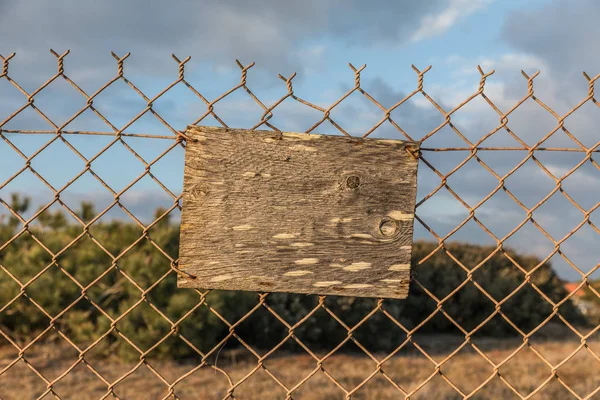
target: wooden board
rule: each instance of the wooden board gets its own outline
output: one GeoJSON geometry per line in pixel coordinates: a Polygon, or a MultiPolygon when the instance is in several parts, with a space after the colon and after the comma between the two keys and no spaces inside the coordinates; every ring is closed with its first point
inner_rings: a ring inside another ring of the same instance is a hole
{"type": "Polygon", "coordinates": [[[416,187],[417,160],[406,150],[419,151],[415,143],[395,140],[360,139],[337,136],[189,126],[186,134],[192,138],[186,145],[179,269],[195,277],[178,276],[178,287],[193,288],[305,293],[387,298],[406,298],[409,286],[416,187]]]}

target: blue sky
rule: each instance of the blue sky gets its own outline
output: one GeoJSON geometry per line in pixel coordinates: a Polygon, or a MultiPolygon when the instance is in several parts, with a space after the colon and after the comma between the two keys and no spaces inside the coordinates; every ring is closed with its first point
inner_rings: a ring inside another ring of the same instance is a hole
{"type": "MultiPolygon", "coordinates": [[[[90,94],[116,75],[117,65],[110,53],[133,53],[125,62],[125,76],[151,98],[177,78],[178,67],[169,54],[174,53],[181,59],[192,56],[186,67],[186,79],[210,101],[239,83],[241,73],[234,60],[256,64],[248,73],[248,86],[268,106],[286,93],[286,85],[276,76],[297,73],[293,86],[297,96],[326,108],[354,85],[354,76],[348,64],[368,66],[361,74],[361,86],[388,108],[416,88],[417,80],[411,64],[422,70],[433,65],[425,77],[425,91],[448,111],[477,90],[480,77],[476,68],[479,63],[485,72],[497,70],[487,81],[486,94],[505,112],[527,93],[527,82],[520,72],[542,72],[535,82],[537,96],[562,115],[587,95],[588,84],[581,74],[584,69],[593,77],[600,71],[600,58],[590,41],[598,32],[599,5],[591,1],[572,2],[553,0],[514,1],[462,0],[344,2],[335,0],[288,3],[262,0],[250,6],[244,2],[181,2],[171,5],[108,1],[96,4],[73,1],[40,1],[35,9],[18,2],[0,4],[0,55],[17,54],[10,62],[9,76],[31,92],[56,72],[56,58],[47,50],[72,51],[65,59],[65,73],[90,94]]],[[[0,140],[0,195],[4,200],[12,192],[27,192],[39,206],[51,200],[53,195],[30,171],[3,185],[25,162],[6,142],[0,140]]],[[[95,107],[119,130],[146,106],[145,101],[120,81],[94,99],[95,107]]],[[[183,85],[176,86],[152,106],[174,129],[182,129],[205,113],[207,107],[183,85]]],[[[32,164],[57,190],[85,167],[83,161],[58,141],[32,160],[32,164]]],[[[119,144],[91,164],[94,171],[118,192],[144,171],[144,165],[119,144]]],[[[61,78],[35,96],[35,104],[59,126],[84,106],[86,100],[61,78]]],[[[420,207],[416,213],[441,235],[469,216],[465,208],[443,189],[420,207]]],[[[414,139],[419,139],[445,120],[420,94],[391,114],[414,139]]],[[[332,112],[333,119],[353,134],[363,134],[383,116],[382,112],[356,92],[332,112]]],[[[6,79],[0,79],[0,123],[3,129],[53,129],[29,108],[10,121],[4,120],[27,100],[6,79]]],[[[555,187],[554,181],[531,160],[507,181],[507,185],[529,208],[555,187]]],[[[506,234],[527,216],[525,212],[501,191],[482,206],[476,214],[496,234],[506,234]]],[[[509,127],[528,143],[534,143],[555,127],[556,119],[530,101],[511,114],[509,127]]],[[[559,192],[533,215],[557,240],[584,218],[559,192]]],[[[499,182],[472,159],[448,183],[472,206],[492,190],[499,182]]],[[[499,116],[478,97],[451,118],[464,135],[475,141],[499,125],[499,116]]],[[[173,204],[170,197],[147,176],[123,195],[123,203],[145,222],[156,206],[173,204]]],[[[260,120],[262,111],[241,89],[215,105],[215,111],[230,127],[250,127],[260,120]]],[[[589,162],[565,180],[562,187],[587,210],[600,199],[600,171],[589,162]]],[[[574,263],[588,271],[600,261],[598,234],[588,226],[560,246],[574,263]]],[[[306,131],[323,115],[291,100],[276,108],[272,122],[283,131],[306,131]]],[[[85,175],[68,188],[62,198],[75,208],[84,199],[97,201],[99,210],[113,198],[92,175],[85,175]]],[[[590,102],[565,121],[586,147],[595,144],[599,110],[590,102]]],[[[183,149],[177,147],[151,169],[172,192],[179,194],[182,185],[183,149]]],[[[530,222],[506,244],[542,257],[552,252],[553,246],[530,222]]],[[[539,160],[559,178],[585,156],[585,153],[539,153],[539,160]]],[[[482,159],[497,172],[505,173],[526,156],[521,152],[479,152],[482,159]]],[[[149,162],[172,144],[171,140],[125,139],[128,144],[149,162]]],[[[68,136],[69,142],[88,158],[110,142],[112,137],[68,136]]],[[[442,171],[449,171],[468,156],[468,152],[431,152],[425,158],[442,171]]],[[[110,127],[87,110],[64,130],[111,131],[110,127]]],[[[51,139],[51,135],[4,135],[27,155],[51,139]]],[[[149,113],[124,132],[169,135],[170,131],[149,113]]],[[[465,147],[465,143],[446,126],[422,145],[426,147],[465,147]]],[[[486,244],[496,243],[471,221],[451,238],[486,244]]],[[[419,166],[419,198],[423,197],[439,184],[439,179],[424,165],[419,166]]],[[[559,255],[551,259],[561,276],[571,279],[580,277],[559,255]]],[[[489,146],[514,146],[516,142],[504,131],[484,142],[489,146]]],[[[578,147],[560,131],[546,142],[548,147],[578,147]]],[[[388,126],[375,131],[374,136],[401,138],[398,132],[388,126]]],[[[415,236],[432,240],[431,235],[417,223],[415,236]]],[[[315,132],[337,133],[332,126],[324,123],[315,132]]],[[[125,217],[115,208],[106,217],[125,217]]],[[[216,121],[207,117],[201,124],[216,125],[216,121]]]]}

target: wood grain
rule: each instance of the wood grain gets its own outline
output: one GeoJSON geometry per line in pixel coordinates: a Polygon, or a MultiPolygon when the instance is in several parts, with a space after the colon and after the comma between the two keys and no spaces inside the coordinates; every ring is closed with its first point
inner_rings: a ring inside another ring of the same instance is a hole
{"type": "Polygon", "coordinates": [[[387,298],[404,298],[408,295],[416,188],[417,160],[406,150],[419,151],[416,143],[394,140],[362,139],[337,136],[189,126],[186,133],[191,139],[186,146],[179,268],[195,278],[179,276],[178,287],[193,288],[305,293],[387,298]]]}

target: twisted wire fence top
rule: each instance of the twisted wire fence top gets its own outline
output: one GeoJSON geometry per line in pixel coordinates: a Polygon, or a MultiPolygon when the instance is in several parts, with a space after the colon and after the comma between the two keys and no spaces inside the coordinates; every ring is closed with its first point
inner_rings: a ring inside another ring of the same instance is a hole
{"type": "Polygon", "coordinates": [[[285,95],[270,104],[263,102],[248,86],[247,77],[255,63],[245,65],[236,60],[240,73],[240,82],[214,99],[207,98],[186,79],[186,65],[190,59],[172,56],[177,73],[173,81],[153,96],[148,96],[125,76],[125,65],[130,53],[120,56],[112,53],[117,66],[115,76],[93,92],[87,92],[69,77],[67,51],[62,54],[51,51],[57,62],[57,72],[33,91],[27,91],[11,77],[11,61],[16,55],[0,56],[2,66],[0,78],[18,90],[22,104],[0,121],[0,137],[22,160],[22,165],[0,185],[0,191],[27,171],[36,176],[54,197],[28,218],[13,208],[7,199],[0,197],[0,204],[21,223],[14,236],[0,245],[0,253],[24,235],[28,235],[51,256],[51,262],[29,279],[22,280],[1,263],[2,279],[12,279],[20,288],[18,295],[0,308],[0,314],[8,312],[12,304],[26,299],[49,319],[48,327],[24,344],[0,327],[0,336],[16,350],[17,356],[0,369],[0,377],[22,362],[45,383],[47,389],[37,398],[61,398],[55,387],[81,364],[106,386],[104,397],[119,397],[114,388],[144,365],[165,385],[164,399],[178,396],[178,385],[201,368],[210,368],[227,379],[229,387],[223,398],[245,398],[238,388],[258,372],[265,373],[291,398],[317,373],[323,373],[349,399],[375,377],[382,377],[394,387],[402,398],[412,398],[432,380],[441,378],[462,398],[472,398],[493,379],[498,379],[512,391],[517,398],[530,398],[541,392],[550,382],[557,382],[577,399],[592,398],[600,390],[599,386],[584,394],[578,393],[561,377],[560,368],[583,350],[600,362],[600,355],[587,343],[600,326],[583,333],[560,313],[560,308],[584,287],[600,299],[600,294],[590,283],[590,278],[600,265],[587,270],[582,269],[561,250],[561,245],[585,226],[600,232],[590,217],[600,204],[595,198],[593,207],[583,207],[563,188],[563,182],[588,162],[600,171],[600,166],[593,158],[600,141],[588,147],[567,127],[566,119],[587,103],[598,105],[594,95],[594,84],[600,75],[591,77],[583,73],[590,86],[579,103],[561,116],[535,95],[535,80],[540,72],[530,75],[523,73],[528,92],[508,110],[501,110],[486,94],[486,81],[494,72],[477,67],[480,77],[478,88],[459,104],[448,110],[428,95],[424,78],[432,66],[422,69],[413,66],[417,85],[415,89],[387,108],[361,86],[361,74],[366,68],[349,65],[354,75],[354,85],[338,99],[326,106],[317,105],[296,95],[294,88],[295,74],[279,77],[286,90],[285,95]],[[382,300],[357,324],[350,326],[326,305],[325,297],[319,297],[315,308],[296,323],[290,323],[270,306],[268,293],[258,294],[255,306],[240,319],[230,320],[207,301],[208,291],[196,290],[197,304],[176,321],[154,305],[148,294],[163,281],[178,274],[178,261],[152,237],[152,229],[170,214],[181,210],[181,194],[157,177],[153,171],[156,164],[172,152],[185,147],[187,139],[183,126],[173,126],[153,108],[153,104],[177,85],[182,85],[206,106],[190,124],[203,126],[211,117],[224,127],[230,127],[217,113],[215,106],[234,92],[245,92],[263,112],[251,129],[279,129],[272,120],[278,107],[285,102],[294,102],[320,113],[319,119],[304,132],[311,133],[327,122],[341,134],[351,136],[334,118],[334,110],[353,93],[357,93],[380,110],[380,119],[361,135],[366,138],[385,124],[393,127],[398,138],[420,142],[420,174],[426,173],[437,181],[432,189],[417,199],[415,219],[438,243],[433,251],[418,261],[412,284],[428,295],[436,304],[436,309],[413,328],[406,327],[386,310],[386,302],[382,300]],[[57,320],[85,298],[111,323],[106,332],[87,347],[81,347],[61,330],[57,320]],[[80,289],[79,297],[57,314],[52,314],[27,294],[26,289],[51,268],[57,268],[80,289]],[[139,352],[139,362],[117,379],[110,379],[85,358],[93,348],[110,335],[116,335],[139,352]],[[77,360],[51,380],[27,359],[27,351],[37,344],[49,331],[54,331],[79,353],[77,360]],[[111,260],[104,273],[89,283],[81,283],[60,264],[60,256],[76,245],[83,237],[92,240],[111,260]],[[169,333],[145,351],[116,326],[141,304],[149,306],[170,325],[169,333]],[[60,197],[80,178],[89,172],[111,196],[112,202],[91,219],[85,220],[60,197]],[[338,345],[325,354],[318,355],[294,332],[319,310],[326,312],[347,332],[347,337],[338,345]],[[116,206],[141,229],[141,236],[118,253],[111,252],[89,229],[116,206]],[[237,334],[235,329],[259,309],[265,310],[287,328],[288,334],[278,344],[263,354],[237,334]],[[50,248],[31,228],[36,219],[56,204],[63,208],[80,226],[82,232],[61,249],[50,248]],[[474,273],[495,255],[503,255],[523,274],[523,282],[504,298],[496,298],[473,278],[474,273]],[[105,275],[116,271],[139,291],[139,300],[116,317],[87,294],[105,275]],[[118,263],[141,242],[150,243],[164,258],[170,269],[148,288],[141,285],[118,263]],[[145,107],[125,125],[117,126],[95,106],[96,98],[117,82],[124,83],[145,103],[145,107]],[[510,319],[503,306],[524,287],[533,288],[552,308],[551,314],[533,330],[526,332],[510,319]],[[444,308],[445,303],[467,285],[473,285],[495,306],[494,311],[470,331],[444,308]],[[171,205],[150,222],[143,221],[120,200],[136,183],[149,178],[170,197],[171,205]],[[73,177],[61,186],[53,185],[31,162],[57,141],[65,145],[85,164],[81,171],[67,171],[73,177]],[[168,378],[154,366],[148,355],[172,336],[180,339],[196,352],[199,362],[175,379],[168,378]],[[94,164],[101,156],[117,146],[122,146],[143,165],[143,172],[122,188],[114,188],[95,170],[94,164]],[[442,297],[419,281],[419,267],[438,252],[444,252],[465,275],[465,281],[442,297]],[[553,248],[534,268],[525,268],[506,251],[504,244],[527,224],[531,224],[552,243],[553,248]],[[553,363],[528,340],[548,322],[558,319],[581,341],[570,354],[558,363],[553,363]],[[520,334],[523,342],[501,361],[493,360],[472,338],[493,318],[501,318],[520,334]],[[449,238],[468,224],[474,223],[486,233],[496,246],[490,254],[475,265],[466,265],[445,245],[449,238]],[[403,332],[395,351],[383,356],[373,354],[353,334],[375,314],[383,314],[403,332]],[[538,270],[553,257],[559,257],[578,275],[578,284],[575,290],[557,303],[531,279],[538,270]],[[62,123],[56,123],[36,102],[36,97],[55,82],[61,80],[74,88],[85,101],[85,105],[62,123]],[[464,340],[450,353],[439,359],[414,340],[414,335],[433,318],[442,315],[464,336],[464,340]],[[283,382],[267,364],[267,360],[287,341],[294,341],[314,360],[314,367],[309,374],[297,378],[293,384],[283,382]],[[430,362],[431,373],[416,386],[408,388],[396,382],[386,370],[386,363],[410,343],[430,362]],[[500,370],[524,348],[531,350],[550,369],[546,378],[524,393],[503,376],[500,370]],[[534,213],[558,192],[581,213],[579,223],[563,237],[554,236],[535,220],[534,213]],[[349,386],[341,382],[324,363],[348,342],[353,342],[372,362],[371,374],[349,386]],[[228,333],[209,351],[202,350],[178,330],[182,322],[201,307],[228,327],[228,333]],[[510,116],[526,101],[534,101],[553,117],[555,127],[533,144],[529,143],[510,128],[510,116]],[[553,189],[531,207],[526,206],[505,182],[529,161],[535,163],[553,182],[553,189]],[[458,386],[443,368],[464,348],[471,348],[492,368],[489,377],[469,392],[458,386]],[[478,217],[477,211],[498,192],[504,192],[523,212],[526,217],[505,235],[497,235],[478,217]],[[416,96],[424,99],[441,115],[442,123],[421,137],[411,137],[392,113],[416,96]],[[466,217],[446,233],[438,232],[420,210],[426,202],[443,189],[466,210],[466,217]],[[453,121],[453,115],[477,98],[482,99],[498,117],[497,126],[473,140],[464,135],[453,121]],[[492,189],[477,202],[467,201],[451,186],[452,179],[469,162],[476,162],[491,175],[492,189]],[[255,366],[244,375],[235,378],[210,360],[233,337],[254,356],[255,366]],[[559,176],[536,156],[541,152],[576,152],[584,155],[580,161],[559,176]],[[480,153],[490,151],[522,151],[522,160],[504,173],[499,173],[481,158],[480,153]],[[7,125],[25,110],[34,111],[51,127],[46,130],[7,129],[7,125]],[[171,141],[164,150],[151,158],[146,158],[124,139],[131,137],[171,141]],[[110,141],[91,155],[85,155],[72,142],[72,138],[81,135],[111,136],[110,141]],[[69,125],[85,112],[91,112],[105,123],[106,131],[69,130],[69,125]],[[127,128],[148,114],[161,123],[165,134],[130,133],[127,128]],[[447,172],[435,167],[435,157],[441,152],[466,152],[465,158],[447,172]],[[33,153],[23,150],[14,140],[20,135],[47,135],[47,141],[33,153]],[[434,136],[444,134],[444,129],[451,129],[465,144],[452,147],[427,146],[434,136]],[[511,147],[489,146],[485,142],[500,132],[506,132],[518,145],[511,147]],[[563,132],[573,144],[567,147],[546,147],[545,142],[558,132],[563,132]]]}

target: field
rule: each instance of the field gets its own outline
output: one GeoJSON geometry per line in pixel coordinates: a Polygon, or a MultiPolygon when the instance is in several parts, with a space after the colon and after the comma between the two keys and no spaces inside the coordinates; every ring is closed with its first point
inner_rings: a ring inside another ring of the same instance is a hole
{"type": "MultiPolygon", "coordinates": [[[[150,359],[149,363],[154,372],[146,365],[133,362],[126,363],[115,358],[85,358],[93,367],[109,381],[114,382],[129,371],[135,370],[114,386],[114,395],[108,393],[106,384],[81,363],[54,386],[56,397],[49,393],[43,398],[80,399],[117,398],[124,399],[224,399],[230,385],[224,372],[236,383],[257,366],[256,359],[249,353],[222,351],[217,361],[218,370],[207,367],[197,370],[174,386],[177,397],[169,396],[168,387],[155,373],[159,373],[166,381],[172,382],[194,368],[194,362],[180,363],[150,359]]],[[[324,371],[318,371],[291,396],[295,399],[328,400],[345,398],[345,393],[328,378],[328,373],[349,391],[362,383],[376,368],[376,363],[365,355],[337,353],[322,364],[324,371]]],[[[400,352],[383,365],[382,369],[397,385],[410,392],[431,376],[431,380],[409,398],[414,399],[464,399],[435,370],[435,364],[412,347],[400,352]]],[[[539,358],[532,349],[525,347],[499,369],[501,376],[521,394],[517,394],[496,376],[469,399],[515,399],[527,396],[552,375],[551,367],[539,358]]],[[[553,399],[600,398],[600,394],[592,393],[600,386],[600,362],[587,348],[583,348],[556,370],[559,379],[552,378],[545,387],[530,398],[537,399],[553,399]],[[576,395],[569,392],[564,385],[570,387],[576,395]]],[[[467,345],[440,368],[443,375],[467,395],[495,374],[493,367],[467,345]]],[[[46,390],[46,385],[22,360],[0,375],[0,396],[1,400],[20,399],[35,399],[46,390]]],[[[35,346],[26,353],[27,361],[49,379],[55,379],[77,360],[77,353],[64,346],[53,344],[35,346]]],[[[264,366],[284,384],[291,388],[316,369],[316,362],[307,354],[282,354],[265,360],[264,366]]],[[[260,367],[254,374],[234,390],[235,399],[285,399],[286,391],[260,367]]],[[[406,398],[379,372],[352,395],[351,399],[368,399],[377,400],[406,398]]],[[[580,340],[531,340],[532,347],[555,366],[580,347],[580,340]]],[[[523,342],[515,339],[481,339],[475,342],[493,362],[498,363],[511,354],[523,342]]],[[[436,336],[417,341],[435,361],[440,361],[461,344],[461,338],[436,336]]],[[[17,356],[13,348],[0,347],[0,371],[17,356]]],[[[600,354],[600,340],[590,340],[587,346],[596,354],[600,354]]],[[[386,355],[377,354],[380,359],[386,355]]]]}

